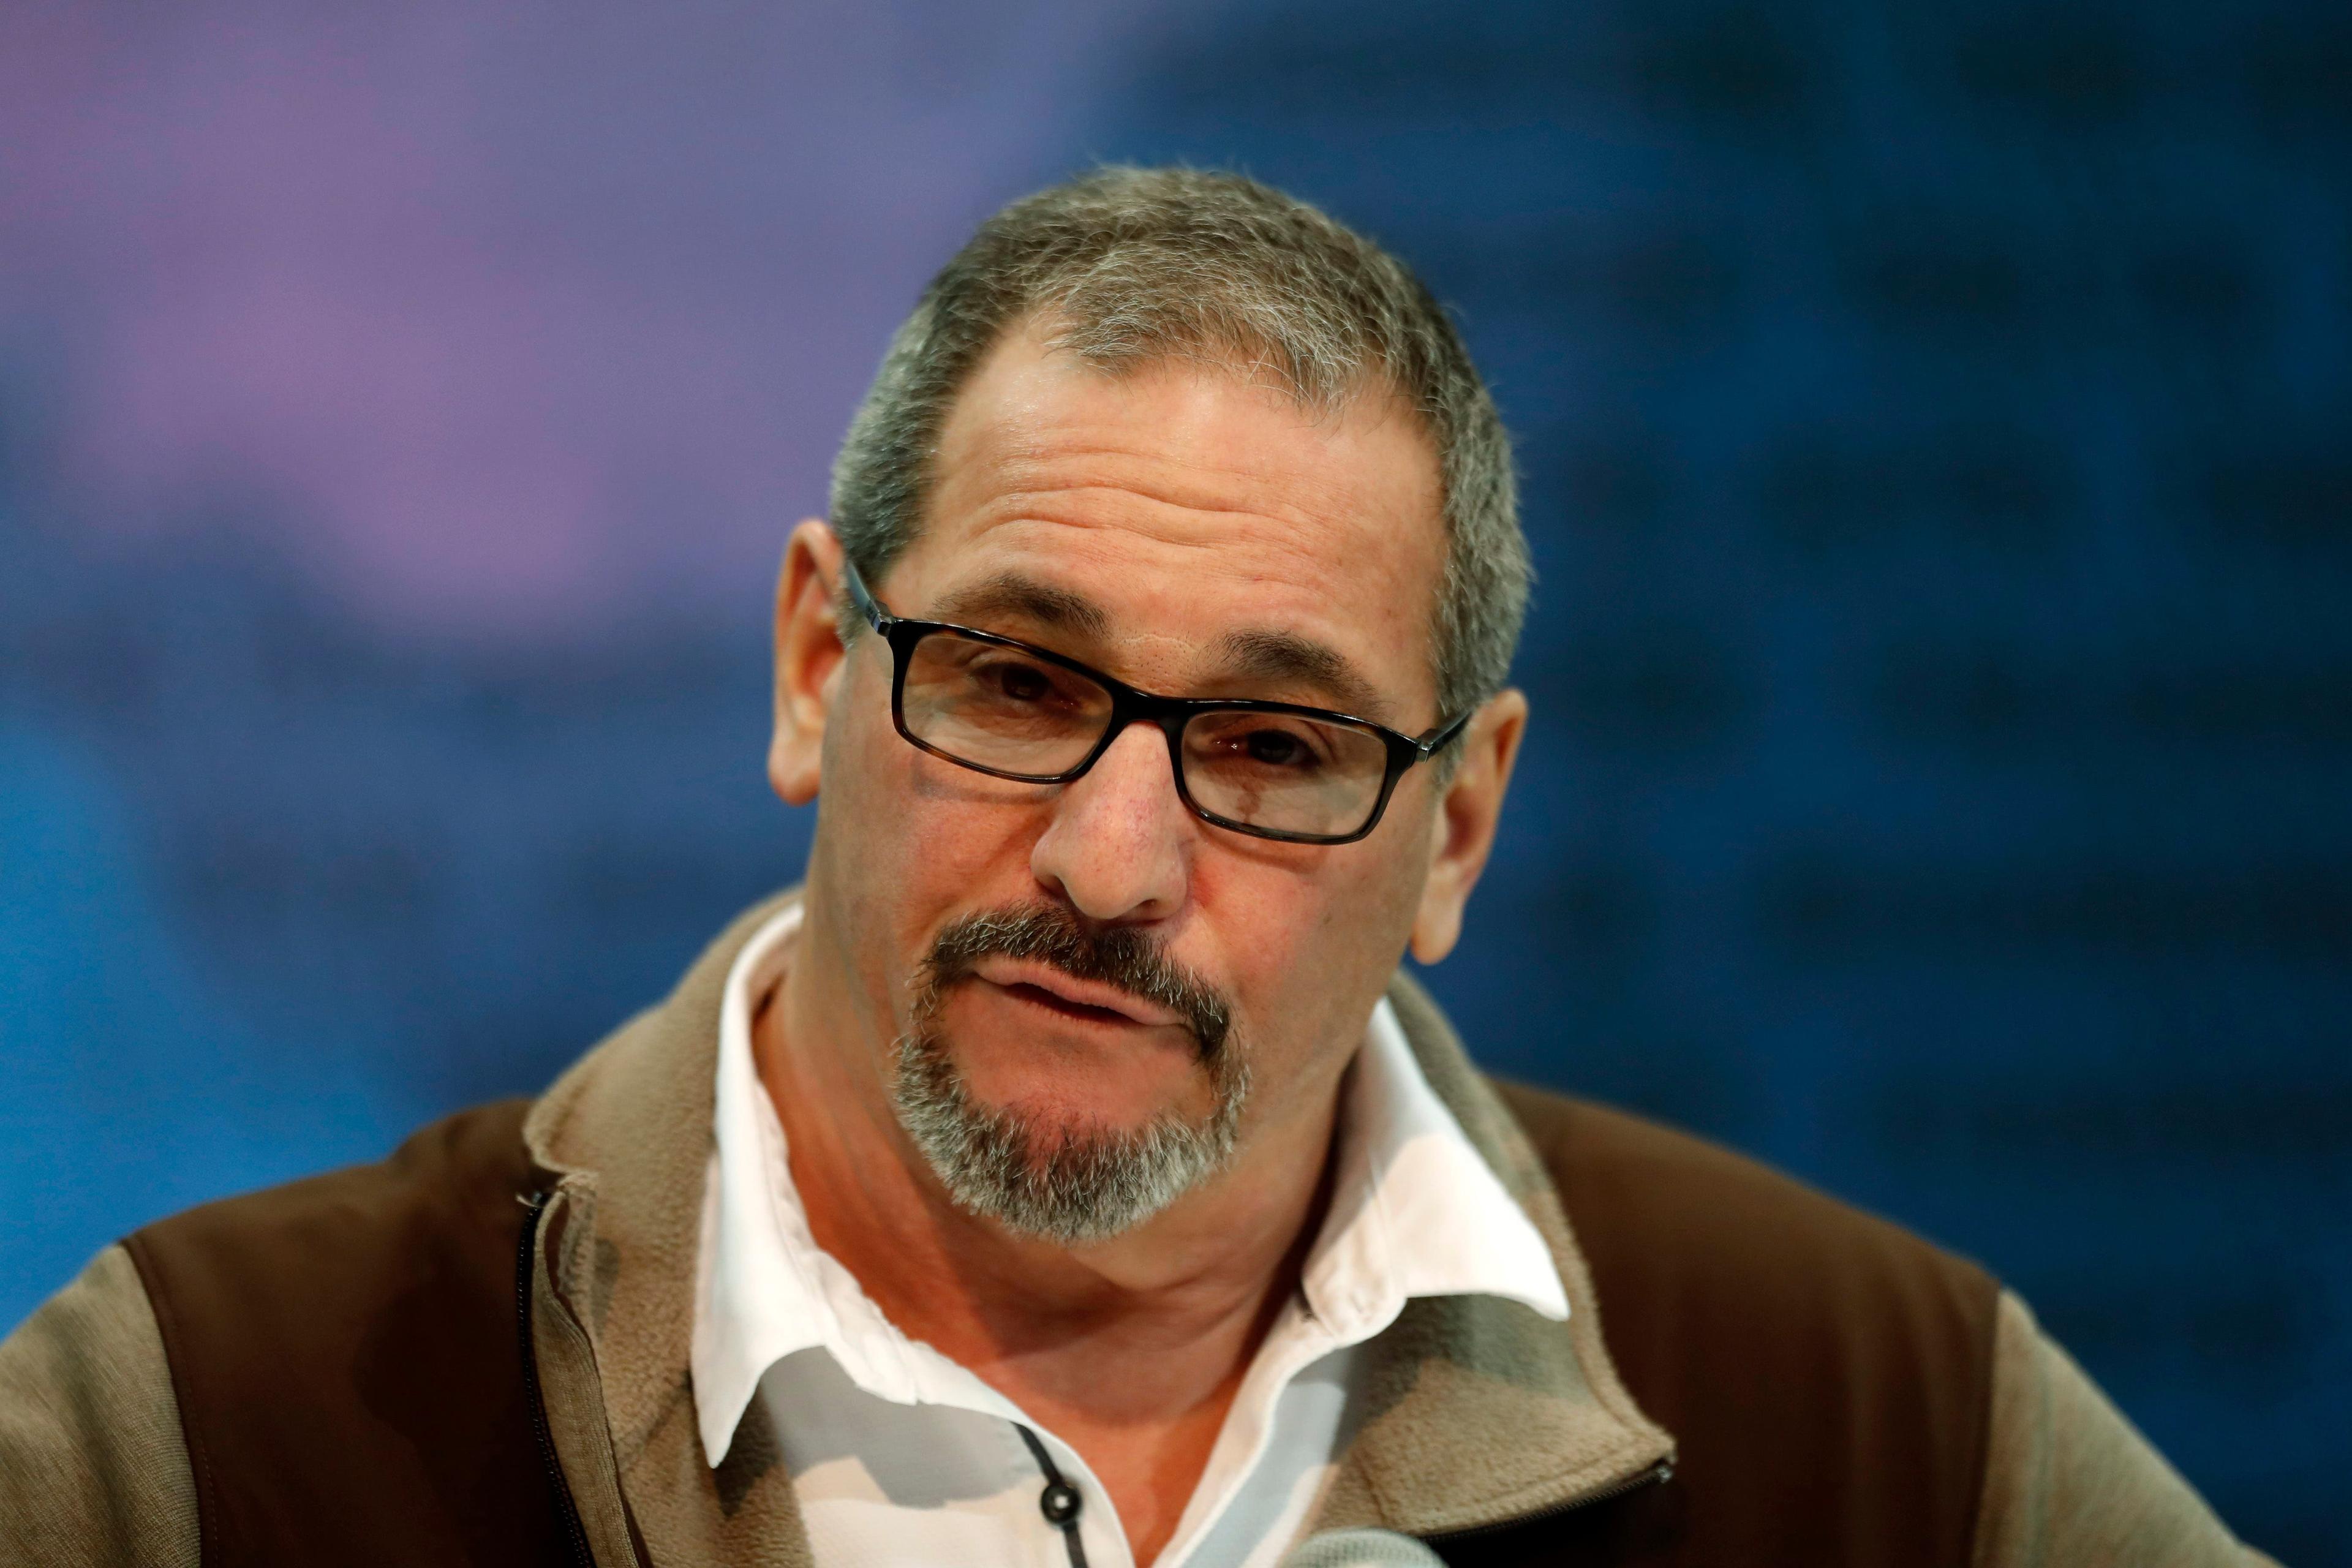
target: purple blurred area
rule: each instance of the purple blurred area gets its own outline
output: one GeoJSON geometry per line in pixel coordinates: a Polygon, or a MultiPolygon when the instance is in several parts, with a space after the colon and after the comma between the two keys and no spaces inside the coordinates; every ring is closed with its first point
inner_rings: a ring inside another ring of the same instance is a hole
{"type": "Polygon", "coordinates": [[[1239,167],[1321,204],[1398,249],[1456,311],[1517,436],[1539,588],[1516,673],[1536,711],[1502,839],[1459,953],[1427,977],[1488,1068],[1635,1107],[1748,1150],[1979,1258],[2008,1280],[2248,1539],[2302,1568],[2352,1562],[2339,1471],[2352,1450],[2352,14],[2305,0],[1935,7],[1671,0],[940,5],[36,4],[0,6],[0,1321],[15,1322],[116,1236],[176,1206],[382,1152],[419,1121],[483,1097],[530,1092],[668,984],[738,907],[797,876],[811,824],[764,789],[767,601],[785,531],[824,506],[829,458],[891,330],[971,227],[1006,199],[1104,159],[1239,167]]]}
{"type": "Polygon", "coordinates": [[[399,6],[13,7],[0,26],[0,272],[13,334],[56,357],[55,482],[79,531],[134,552],[233,526],[258,551],[291,563],[340,607],[396,635],[522,642],[681,596],[740,606],[744,580],[772,570],[782,521],[821,510],[833,445],[891,329],[937,261],[1001,200],[1065,167],[1077,129],[1149,20],[1139,5],[498,6],[428,2],[399,6]]]}

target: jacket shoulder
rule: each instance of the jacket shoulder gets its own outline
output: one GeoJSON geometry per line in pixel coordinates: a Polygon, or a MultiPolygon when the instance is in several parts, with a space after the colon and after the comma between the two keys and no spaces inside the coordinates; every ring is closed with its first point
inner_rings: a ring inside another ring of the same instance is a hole
{"type": "Polygon", "coordinates": [[[1607,1247],[1627,1226],[1642,1230],[1644,1250],[1701,1272],[1763,1286],[1767,1277],[1800,1283],[1790,1268],[1799,1256],[1813,1267],[1815,1285],[1853,1285],[1872,1279],[1890,1286],[1916,1274],[1985,1295],[1981,1330],[1990,1339],[1992,1281],[1974,1264],[1934,1246],[1918,1236],[1723,1146],[1626,1111],[1528,1086],[1497,1081],[1496,1088],[1561,1191],[1581,1243],[1607,1247]]]}
{"type": "Polygon", "coordinates": [[[249,1408],[243,1393],[285,1377],[296,1364],[353,1366],[365,1348],[362,1342],[431,1302],[446,1310],[459,1297],[505,1302],[511,1294],[514,1246],[531,1167],[520,1131],[527,1102],[511,1100],[463,1110],[414,1132],[387,1158],[198,1205],[141,1228],[122,1243],[147,1290],[171,1363],[184,1415],[192,1425],[210,1412],[249,1408]]]}
{"type": "Polygon", "coordinates": [[[1914,1562],[1964,1562],[1984,1485],[2000,1288],[1981,1268],[1899,1227],[1724,1148],[1622,1111],[1519,1085],[1496,1085],[1551,1177],[1590,1269],[1607,1351],[1637,1403],[1675,1435],[1694,1510],[1763,1508],[1755,1519],[1713,1521],[1724,1540],[1770,1540],[1819,1529],[1840,1536],[1803,1543],[1814,1562],[1873,1560],[1863,1542],[1916,1542],[1914,1562]],[[1744,1484],[1709,1486],[1706,1479],[1736,1475],[1744,1484]]]}
{"type": "Polygon", "coordinates": [[[324,1289],[333,1282],[317,1265],[329,1261],[358,1262],[382,1260],[385,1243],[422,1238],[476,1208],[489,1191],[511,1196],[525,1190],[532,1169],[520,1132],[530,1101],[518,1100],[476,1106],[429,1124],[410,1135],[386,1158],[201,1205],[142,1228],[125,1242],[153,1289],[150,1261],[161,1258],[300,1261],[299,1273],[324,1289]]]}
{"type": "Polygon", "coordinates": [[[527,1101],[483,1105],[425,1127],[385,1160],[200,1206],[142,1229],[124,1242],[153,1307],[197,1488],[205,1558],[240,1562],[467,1560],[489,1542],[499,1560],[541,1560],[536,1503],[543,1497],[519,1346],[516,1264],[528,1212],[520,1199],[540,1183],[520,1132],[527,1101]]]}

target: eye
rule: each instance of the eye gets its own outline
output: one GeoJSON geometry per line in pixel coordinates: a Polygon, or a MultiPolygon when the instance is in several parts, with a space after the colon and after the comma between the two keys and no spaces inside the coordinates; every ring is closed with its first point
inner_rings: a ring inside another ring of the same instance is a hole
{"type": "Polygon", "coordinates": [[[982,672],[984,678],[1002,697],[1018,702],[1027,703],[1044,700],[1052,693],[1053,684],[1045,672],[1033,665],[1003,660],[982,672]]]}
{"type": "Polygon", "coordinates": [[[1244,749],[1252,761],[1270,766],[1290,768],[1310,765],[1316,761],[1311,750],[1301,736],[1294,732],[1279,730],[1265,729],[1253,731],[1244,738],[1244,749]]]}
{"type": "Polygon", "coordinates": [[[1302,776],[1321,773],[1333,763],[1331,750],[1315,726],[1260,721],[1244,727],[1237,726],[1215,741],[1214,744],[1232,765],[1251,767],[1265,773],[1302,776]]]}

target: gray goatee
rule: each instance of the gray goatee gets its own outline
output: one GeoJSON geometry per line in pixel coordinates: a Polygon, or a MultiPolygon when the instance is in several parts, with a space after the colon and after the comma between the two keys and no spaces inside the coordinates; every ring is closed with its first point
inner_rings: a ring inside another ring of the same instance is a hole
{"type": "Polygon", "coordinates": [[[1034,905],[961,917],[941,931],[918,974],[912,1030],[897,1043],[893,1100],[899,1120],[959,1205],[1015,1231],[1067,1245],[1104,1240],[1156,1215],[1229,1161],[1249,1088],[1248,1069],[1230,1046],[1230,1009],[1217,991],[1168,958],[1151,940],[1127,927],[1091,931],[1058,906],[1034,905]],[[1213,1110],[1199,1124],[1165,1113],[1134,1131],[1044,1123],[1017,1112],[992,1110],[974,1104],[940,1031],[940,1016],[946,989],[989,954],[1036,961],[1079,978],[1118,987],[1177,1013],[1187,1022],[1217,1099],[1213,1110]]]}

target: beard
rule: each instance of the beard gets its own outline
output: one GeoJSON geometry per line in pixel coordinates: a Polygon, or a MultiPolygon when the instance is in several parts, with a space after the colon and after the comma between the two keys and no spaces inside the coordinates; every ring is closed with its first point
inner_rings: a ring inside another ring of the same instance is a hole
{"type": "Polygon", "coordinates": [[[1229,1005],[1213,987],[1169,958],[1157,943],[1129,927],[1090,931],[1066,910],[1040,904],[961,917],[941,931],[918,972],[911,1029],[897,1042],[892,1099],[898,1120],[958,1205],[1019,1233],[1067,1246],[1108,1239],[1158,1214],[1230,1162],[1249,1087],[1248,1069],[1232,1046],[1229,1005]],[[1197,1123],[1167,1112],[1133,1130],[1042,1121],[1016,1110],[990,1110],[974,1102],[940,1026],[945,992],[990,954],[1043,963],[1076,978],[1112,985],[1172,1011],[1185,1021],[1215,1097],[1211,1113],[1197,1123]]]}

